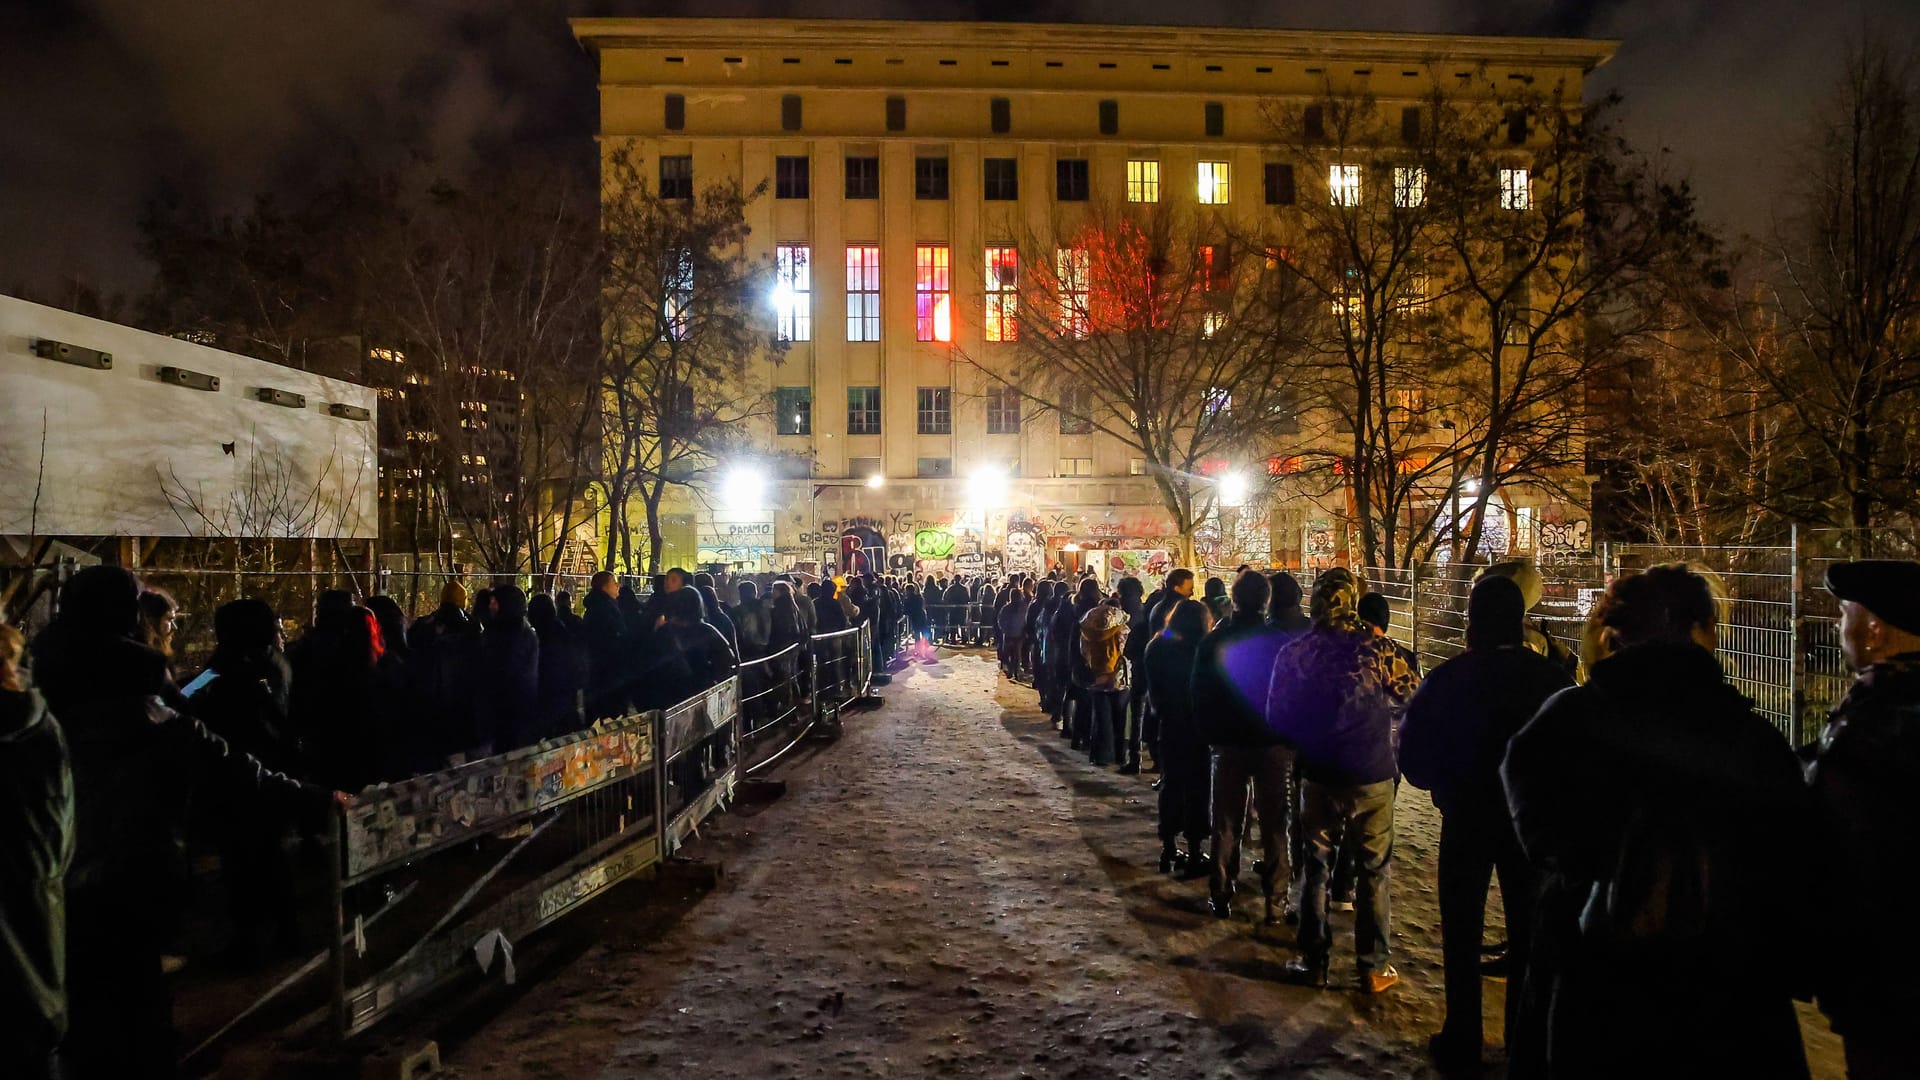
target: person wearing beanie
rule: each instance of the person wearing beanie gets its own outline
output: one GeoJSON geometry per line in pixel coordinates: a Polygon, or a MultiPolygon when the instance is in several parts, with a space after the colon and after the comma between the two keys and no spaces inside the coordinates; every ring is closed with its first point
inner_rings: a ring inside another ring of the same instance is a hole
{"type": "Polygon", "coordinates": [[[1297,579],[1290,572],[1280,571],[1269,577],[1271,593],[1268,617],[1269,623],[1287,634],[1289,639],[1305,632],[1311,627],[1311,621],[1301,609],[1303,592],[1297,579]]]}
{"type": "Polygon", "coordinates": [[[1400,977],[1390,962],[1390,861],[1394,832],[1394,800],[1398,771],[1393,742],[1396,716],[1415,691],[1418,679],[1388,641],[1373,634],[1357,613],[1362,586],[1350,571],[1337,567],[1317,575],[1311,597],[1312,629],[1281,650],[1274,662],[1266,710],[1268,729],[1297,748],[1301,760],[1303,823],[1308,839],[1299,927],[1300,956],[1287,964],[1288,972],[1319,988],[1327,984],[1332,937],[1327,918],[1329,876],[1341,833],[1355,846],[1357,879],[1356,964],[1362,991],[1378,994],[1395,985],[1400,977]]]}
{"type": "MultiPolygon", "coordinates": [[[[1544,596],[1544,582],[1539,571],[1529,558],[1517,557],[1500,560],[1489,565],[1476,576],[1475,582],[1494,576],[1502,576],[1513,580],[1522,593],[1525,611],[1530,612],[1539,605],[1544,596]]],[[[1525,644],[1529,648],[1559,665],[1571,676],[1578,674],[1579,658],[1571,648],[1550,634],[1538,620],[1534,619],[1525,623],[1525,644]]]]}
{"type": "Polygon", "coordinates": [[[1815,978],[1816,1000],[1843,1041],[1850,1078],[1909,1077],[1920,1054],[1910,1022],[1920,1007],[1920,994],[1909,974],[1920,957],[1910,936],[1898,932],[1912,901],[1904,858],[1920,828],[1912,793],[1920,789],[1920,562],[1867,560],[1835,564],[1827,571],[1826,586],[1840,604],[1839,644],[1856,680],[1831,713],[1808,765],[1821,843],[1812,848],[1820,961],[1815,978]]]}
{"type": "MultiPolygon", "coordinates": [[[[1483,1040],[1481,948],[1488,890],[1492,874],[1499,874],[1512,971],[1525,972],[1537,879],[1525,859],[1507,809],[1498,771],[1509,741],[1552,695],[1574,684],[1563,668],[1525,646],[1525,601],[1519,585],[1503,575],[1482,575],[1468,598],[1467,651],[1438,666],[1409,703],[1401,737],[1400,766],[1407,783],[1430,792],[1442,818],[1438,872],[1446,1009],[1444,1026],[1428,1043],[1436,1064],[1444,1074],[1479,1067],[1483,1040]]],[[[1506,998],[1508,1038],[1519,1029],[1514,1022],[1524,994],[1517,978],[1506,998]]]]}

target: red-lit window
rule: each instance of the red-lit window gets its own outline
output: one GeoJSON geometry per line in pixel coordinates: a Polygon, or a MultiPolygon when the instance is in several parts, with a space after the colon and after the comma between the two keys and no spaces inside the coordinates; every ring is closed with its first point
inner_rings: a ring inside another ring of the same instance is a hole
{"type": "Polygon", "coordinates": [[[1071,338],[1084,338],[1089,334],[1090,320],[1088,311],[1090,264],[1088,251],[1081,247],[1056,249],[1056,276],[1058,280],[1060,310],[1060,326],[1062,335],[1071,338]]]}
{"type": "Polygon", "coordinates": [[[879,248],[873,245],[850,245],[847,249],[847,340],[855,342],[880,341],[880,287],[879,248]]]}
{"type": "Polygon", "coordinates": [[[1018,252],[1014,246],[990,246],[985,249],[986,290],[985,339],[990,342],[1010,342],[1018,339],[1018,252]]]}
{"type": "Polygon", "coordinates": [[[1198,250],[1198,268],[1199,284],[1203,290],[1211,292],[1221,292],[1230,291],[1231,285],[1228,252],[1213,245],[1203,245],[1198,250]]]}
{"type": "Polygon", "coordinates": [[[950,342],[952,338],[951,305],[951,272],[950,249],[947,245],[919,245],[916,250],[916,272],[917,340],[923,342],[950,342]]]}

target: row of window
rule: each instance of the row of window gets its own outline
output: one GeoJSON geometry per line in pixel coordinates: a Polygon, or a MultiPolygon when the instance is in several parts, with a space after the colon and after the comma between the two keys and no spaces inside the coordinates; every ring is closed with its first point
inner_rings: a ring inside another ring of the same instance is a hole
{"type": "MultiPolygon", "coordinates": [[[[811,386],[775,388],[776,432],[781,435],[806,436],[812,434],[813,402],[811,386]]],[[[951,387],[917,387],[916,406],[916,433],[922,435],[952,435],[952,391],[951,387]]],[[[877,435],[881,433],[881,392],[878,386],[859,386],[847,388],[847,435],[877,435]]],[[[990,435],[1018,434],[1022,423],[1021,395],[1010,387],[994,386],[985,391],[986,433],[990,435]]],[[[1083,390],[1069,390],[1059,413],[1059,431],[1063,434],[1090,434],[1093,426],[1085,417],[1091,410],[1090,395],[1083,390]]]]}
{"type": "MultiPolygon", "coordinates": [[[[1128,203],[1159,203],[1162,191],[1162,162],[1152,158],[1126,161],[1124,193],[1128,203]]],[[[1231,201],[1232,177],[1231,162],[1199,161],[1196,167],[1194,196],[1201,205],[1226,205],[1231,201]]],[[[944,201],[950,197],[950,165],[946,156],[919,156],[914,159],[915,199],[944,201]]],[[[1013,201],[1019,198],[1018,158],[984,158],[982,195],[986,201],[1013,201]]],[[[810,160],[807,156],[778,156],[775,160],[775,197],[779,199],[811,199],[810,160]]],[[[844,188],[847,199],[878,199],[880,191],[880,158],[850,154],[845,158],[844,188]]],[[[1088,202],[1091,190],[1090,161],[1082,158],[1056,159],[1055,200],[1061,202],[1088,202]]],[[[1359,206],[1362,202],[1365,169],[1361,165],[1340,163],[1328,166],[1329,202],[1336,206],[1359,206]]],[[[691,199],[694,192],[691,155],[672,155],[659,159],[659,193],[666,199],[691,199]]],[[[1293,164],[1268,162],[1263,165],[1263,194],[1266,205],[1293,205],[1297,199],[1293,164]]],[[[1426,173],[1421,167],[1392,167],[1391,174],[1395,207],[1417,207],[1425,201],[1426,173]]],[[[1503,168],[1498,171],[1499,198],[1502,209],[1525,210],[1531,207],[1529,171],[1524,168],[1503,168]]]]}

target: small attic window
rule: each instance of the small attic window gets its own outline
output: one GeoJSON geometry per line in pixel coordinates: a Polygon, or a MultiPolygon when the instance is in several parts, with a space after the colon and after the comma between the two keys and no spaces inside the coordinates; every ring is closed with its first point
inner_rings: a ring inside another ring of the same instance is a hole
{"type": "Polygon", "coordinates": [[[851,58],[835,58],[834,63],[838,65],[851,65],[853,62],[851,58]]]}
{"type": "Polygon", "coordinates": [[[1371,68],[1357,68],[1352,71],[1355,76],[1371,76],[1371,68]]]}
{"type": "Polygon", "coordinates": [[[801,63],[801,59],[797,57],[786,57],[782,59],[782,64],[797,64],[801,63]]]}
{"type": "Polygon", "coordinates": [[[684,63],[684,58],[680,56],[667,56],[664,60],[668,63],[684,63]]]}
{"type": "Polygon", "coordinates": [[[1223,71],[1223,67],[1220,65],[1215,65],[1211,64],[1205,66],[1205,70],[1209,72],[1219,72],[1223,71]]]}
{"type": "Polygon", "coordinates": [[[724,57],[723,62],[727,64],[739,64],[743,63],[743,58],[739,57],[724,57]]]}
{"type": "Polygon", "coordinates": [[[904,58],[899,58],[888,58],[885,62],[889,65],[903,65],[905,62],[904,58]]]}
{"type": "Polygon", "coordinates": [[[1045,66],[1049,68],[1059,68],[1064,66],[1063,62],[1050,60],[1045,62],[1045,66]]]}
{"type": "Polygon", "coordinates": [[[1403,70],[1402,73],[1403,77],[1415,78],[1419,76],[1419,72],[1415,70],[1403,70]]]}
{"type": "Polygon", "coordinates": [[[1255,71],[1262,74],[1270,74],[1274,70],[1269,66],[1256,66],[1255,71]]]}
{"type": "Polygon", "coordinates": [[[1320,67],[1309,67],[1305,69],[1306,74],[1313,75],[1324,74],[1324,69],[1320,67]]]}
{"type": "Polygon", "coordinates": [[[1117,68],[1117,63],[1113,62],[1099,62],[1098,67],[1102,69],[1112,69],[1117,68]]]}
{"type": "Polygon", "coordinates": [[[1001,59],[990,60],[991,66],[998,67],[1004,67],[1009,66],[1009,61],[1001,59]]]}
{"type": "Polygon", "coordinates": [[[1156,63],[1152,65],[1152,70],[1166,71],[1171,69],[1171,65],[1164,63],[1156,63]]]}
{"type": "Polygon", "coordinates": [[[958,61],[955,59],[941,59],[938,63],[942,66],[957,66],[958,61]]]}

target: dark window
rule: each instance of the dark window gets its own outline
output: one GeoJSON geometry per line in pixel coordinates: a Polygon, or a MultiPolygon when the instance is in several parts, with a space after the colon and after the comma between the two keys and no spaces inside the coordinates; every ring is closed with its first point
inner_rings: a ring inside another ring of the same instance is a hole
{"type": "Polygon", "coordinates": [[[776,199],[810,199],[810,159],[805,156],[776,156],[776,199]]]}
{"type": "Polygon", "coordinates": [[[802,126],[802,98],[798,95],[783,95],[781,101],[781,125],[783,131],[800,131],[802,126]]]}
{"type": "Polygon", "coordinates": [[[919,387],[917,401],[917,432],[922,435],[951,435],[951,390],[947,387],[919,387]]]}
{"type": "Polygon", "coordinates": [[[1286,163],[1265,163],[1263,172],[1265,199],[1267,205],[1292,205],[1295,201],[1295,187],[1293,165],[1286,163]]]}
{"type": "Polygon", "coordinates": [[[1018,199],[1018,181],[1017,158],[986,158],[984,162],[984,198],[989,201],[1009,201],[1018,199]]]}
{"type": "Polygon", "coordinates": [[[906,99],[901,96],[888,96],[885,102],[885,123],[887,131],[905,131],[907,124],[907,106],[906,99]]]}
{"type": "Polygon", "coordinates": [[[1515,110],[1508,113],[1506,118],[1507,134],[1507,141],[1511,144],[1517,145],[1524,144],[1528,137],[1528,119],[1525,110],[1515,110]]]}
{"type": "Polygon", "coordinates": [[[986,397],[987,434],[1018,434],[1021,422],[1021,401],[1018,391],[1006,386],[995,386],[988,389],[986,397]]]}
{"type": "Polygon", "coordinates": [[[915,198],[925,200],[946,200],[949,196],[949,159],[943,156],[935,157],[917,157],[915,161],[915,198]]]}
{"type": "Polygon", "coordinates": [[[1059,201],[1086,201],[1090,197],[1089,162],[1084,159],[1060,159],[1056,166],[1057,188],[1056,196],[1059,201]]]}
{"type": "Polygon", "coordinates": [[[1006,133],[1010,131],[1011,125],[1011,117],[1010,100],[1006,98],[991,98],[990,103],[990,125],[992,133],[1006,133]]]}
{"type": "Polygon", "coordinates": [[[692,160],[690,155],[670,155],[659,158],[659,196],[664,199],[691,199],[693,194],[693,183],[692,160]]]}
{"type": "Polygon", "coordinates": [[[811,409],[812,393],[810,387],[781,387],[776,389],[777,432],[781,435],[811,435],[811,409]]]}
{"type": "Polygon", "coordinates": [[[1222,103],[1216,102],[1206,102],[1204,110],[1205,135],[1212,137],[1218,137],[1224,135],[1224,107],[1222,103]]]}
{"type": "Polygon", "coordinates": [[[876,435],[881,433],[881,403],[879,387],[848,387],[848,419],[847,430],[849,435],[876,435]]]}
{"type": "Polygon", "coordinates": [[[667,94],[665,98],[664,125],[666,129],[676,131],[685,129],[685,99],[683,95],[677,94],[667,94]]]}
{"type": "Polygon", "coordinates": [[[1089,388],[1067,388],[1059,407],[1059,433],[1064,434],[1074,434],[1083,435],[1092,433],[1093,426],[1090,414],[1092,409],[1092,396],[1089,388]]]}
{"type": "Polygon", "coordinates": [[[948,457],[917,458],[917,476],[924,478],[949,478],[953,476],[952,459],[948,457]]]}
{"type": "Polygon", "coordinates": [[[1100,134],[1107,135],[1117,134],[1119,122],[1119,113],[1117,100],[1103,100],[1098,103],[1098,126],[1100,134]]]}
{"type": "Polygon", "coordinates": [[[1421,111],[1418,106],[1403,108],[1401,119],[1401,135],[1403,142],[1413,146],[1421,141],[1421,111]]]}
{"type": "Polygon", "coordinates": [[[1317,140],[1325,138],[1325,132],[1323,106],[1313,105],[1305,108],[1303,112],[1303,128],[1304,136],[1308,139],[1317,140]]]}
{"type": "Polygon", "coordinates": [[[879,158],[868,156],[850,156],[845,159],[845,196],[850,199],[877,199],[879,195],[879,158]]]}

